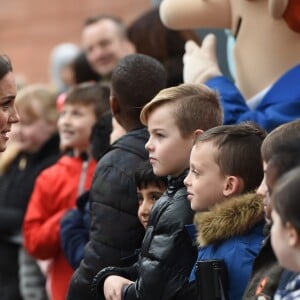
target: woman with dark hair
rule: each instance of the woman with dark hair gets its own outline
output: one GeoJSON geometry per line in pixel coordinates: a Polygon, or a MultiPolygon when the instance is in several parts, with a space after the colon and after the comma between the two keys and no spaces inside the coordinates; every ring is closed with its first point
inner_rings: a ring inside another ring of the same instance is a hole
{"type": "MultiPolygon", "coordinates": [[[[6,55],[0,54],[0,152],[2,152],[6,149],[6,145],[9,139],[9,133],[11,130],[12,124],[19,122],[19,117],[15,107],[15,99],[17,91],[16,84],[10,59],[6,55]]],[[[1,299],[6,300],[6,299],[17,300],[21,299],[21,298],[18,292],[18,286],[15,282],[15,278],[11,279],[11,275],[10,270],[6,270],[6,272],[0,274],[0,291],[1,299]]],[[[2,225],[6,227],[10,226],[11,216],[6,210],[4,213],[1,207],[1,217],[0,215],[1,222],[0,226],[1,244],[3,240],[3,231],[2,225]],[[4,222],[2,213],[6,214],[8,222],[4,222]]],[[[1,261],[0,265],[0,269],[2,268],[3,262],[7,260],[7,256],[3,255],[3,251],[0,251],[1,261]]],[[[2,195],[1,191],[0,195],[2,195]]]]}
{"type": "Polygon", "coordinates": [[[192,30],[172,30],[166,27],[162,22],[159,15],[159,10],[157,6],[145,12],[132,22],[127,29],[127,35],[130,42],[132,42],[135,47],[137,53],[148,55],[157,59],[163,64],[167,71],[167,87],[175,86],[183,82],[183,56],[185,52],[185,42],[188,40],[192,40],[201,45],[200,37],[192,30]]]}
{"type": "Polygon", "coordinates": [[[10,132],[12,124],[19,122],[19,117],[15,108],[16,87],[16,83],[12,71],[12,66],[9,58],[4,55],[0,55],[0,153],[6,149],[6,144],[9,138],[8,133],[10,132]]]}

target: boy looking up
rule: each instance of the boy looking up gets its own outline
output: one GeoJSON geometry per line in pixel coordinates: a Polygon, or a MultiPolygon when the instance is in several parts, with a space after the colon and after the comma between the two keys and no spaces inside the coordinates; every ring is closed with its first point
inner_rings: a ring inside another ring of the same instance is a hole
{"type": "Polygon", "coordinates": [[[140,257],[135,265],[136,273],[128,274],[124,268],[108,268],[100,271],[94,281],[99,298],[114,299],[114,300],[127,299],[159,300],[170,299],[188,284],[188,277],[196,258],[197,250],[188,231],[188,227],[193,221],[193,213],[187,200],[187,195],[183,180],[187,173],[190,153],[195,136],[212,127],[222,124],[222,111],[216,93],[203,85],[182,84],[178,86],[162,90],[144,107],[141,113],[141,119],[143,124],[147,125],[150,136],[145,146],[149,153],[149,160],[152,165],[154,174],[158,176],[168,176],[168,184],[166,193],[156,202],[152,210],[145,236],[142,244],[140,257]]]}
{"type": "MultiPolygon", "coordinates": [[[[253,261],[260,248],[263,237],[263,206],[262,199],[253,193],[263,179],[263,171],[260,152],[260,148],[266,133],[259,126],[249,123],[237,125],[231,125],[215,127],[198,136],[191,152],[189,173],[184,182],[187,187],[188,195],[193,210],[198,212],[195,217],[195,222],[197,229],[197,240],[199,244],[198,260],[204,260],[223,259],[227,268],[229,287],[227,292],[230,300],[240,300],[249,278],[253,261]]],[[[189,281],[195,280],[195,268],[193,270],[189,281]]],[[[204,278],[204,284],[210,285],[212,283],[204,278]]]]}

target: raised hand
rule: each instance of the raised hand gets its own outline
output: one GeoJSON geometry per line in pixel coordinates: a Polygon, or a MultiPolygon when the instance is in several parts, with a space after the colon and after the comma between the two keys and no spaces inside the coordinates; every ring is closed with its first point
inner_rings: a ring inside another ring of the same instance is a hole
{"type": "Polygon", "coordinates": [[[209,79],[218,76],[222,75],[222,74],[218,65],[216,53],[216,39],[213,34],[209,34],[202,40],[202,46],[198,46],[194,41],[187,41],[185,45],[185,53],[183,59],[184,64],[183,75],[185,83],[203,83],[209,79]]]}

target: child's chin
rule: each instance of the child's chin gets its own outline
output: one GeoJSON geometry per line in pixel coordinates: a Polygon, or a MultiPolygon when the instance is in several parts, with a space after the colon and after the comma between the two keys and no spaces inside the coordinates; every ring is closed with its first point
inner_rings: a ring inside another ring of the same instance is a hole
{"type": "Polygon", "coordinates": [[[162,171],[154,166],[153,167],[153,171],[154,175],[159,176],[166,176],[162,171]]]}
{"type": "Polygon", "coordinates": [[[197,207],[194,206],[196,205],[193,205],[192,201],[191,204],[191,208],[193,211],[197,211],[197,207]]]}
{"type": "Polygon", "coordinates": [[[194,212],[198,212],[205,211],[207,210],[202,207],[198,205],[196,205],[198,204],[192,201],[191,202],[191,208],[194,212]]]}
{"type": "Polygon", "coordinates": [[[74,145],[75,144],[68,140],[61,140],[61,145],[62,145],[67,148],[72,148],[74,145]]]}

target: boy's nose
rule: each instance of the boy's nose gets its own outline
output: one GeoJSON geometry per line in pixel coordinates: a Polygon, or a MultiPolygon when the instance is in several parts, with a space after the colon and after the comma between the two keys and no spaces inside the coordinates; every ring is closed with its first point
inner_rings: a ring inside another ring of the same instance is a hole
{"type": "Polygon", "coordinates": [[[149,209],[147,205],[146,205],[144,201],[142,205],[141,203],[140,209],[143,216],[144,214],[144,216],[149,214],[149,209]]]}
{"type": "Polygon", "coordinates": [[[190,172],[188,172],[188,173],[184,180],[184,185],[187,186],[189,185],[189,176],[190,172]]]}
{"type": "Polygon", "coordinates": [[[265,180],[265,177],[264,177],[261,183],[256,191],[256,195],[257,194],[261,196],[265,197],[267,196],[267,192],[268,192],[265,180]]]}
{"type": "Polygon", "coordinates": [[[145,149],[149,152],[150,152],[152,148],[151,147],[150,139],[146,142],[145,147],[145,149]]]}

